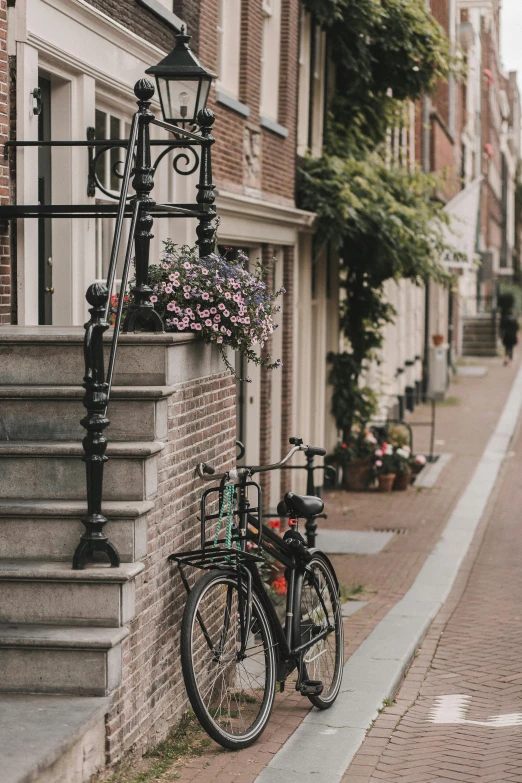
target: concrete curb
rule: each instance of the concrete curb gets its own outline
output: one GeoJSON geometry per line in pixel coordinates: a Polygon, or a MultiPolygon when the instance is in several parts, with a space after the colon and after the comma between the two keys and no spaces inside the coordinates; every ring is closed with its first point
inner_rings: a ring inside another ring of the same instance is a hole
{"type": "Polygon", "coordinates": [[[437,544],[428,557],[409,591],[388,613],[345,664],[342,691],[333,707],[326,711],[311,710],[294,733],[257,778],[255,783],[299,783],[310,780],[326,783],[338,783],[351,762],[384,700],[394,695],[432,621],[449,595],[462,562],[468,550],[498,476],[516,426],[522,405],[522,367],[518,372],[497,425],[468,484],[461,496],[437,544]]]}

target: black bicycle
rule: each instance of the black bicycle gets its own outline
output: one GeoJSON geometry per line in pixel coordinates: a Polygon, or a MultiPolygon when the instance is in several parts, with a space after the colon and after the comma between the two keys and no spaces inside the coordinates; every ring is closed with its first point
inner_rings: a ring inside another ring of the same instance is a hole
{"type": "Polygon", "coordinates": [[[251,478],[254,474],[282,467],[299,450],[308,455],[325,455],[324,449],[304,446],[301,439],[291,438],[293,447],[282,461],[274,465],[238,468],[217,476],[209,465],[199,464],[198,473],[202,479],[220,480],[219,485],[205,490],[201,503],[201,548],[195,551],[173,554],[169,558],[177,562],[188,596],[181,628],[181,660],[184,679],[189,700],[202,726],[212,738],[224,747],[236,750],[249,746],[261,735],[271,715],[277,683],[282,691],[290,674],[297,670],[296,689],[319,709],[327,709],[333,704],[340,690],[343,664],[343,626],[336,574],[327,556],[317,549],[308,549],[298,529],[299,518],[312,518],[322,513],[324,506],[321,498],[288,493],[278,507],[278,515],[289,517],[289,528],[282,537],[262,523],[262,490],[251,478]],[[266,552],[284,565],[287,589],[285,622],[283,627],[261,578],[259,567],[263,560],[262,552],[266,552]],[[207,570],[191,588],[184,570],[187,565],[207,570]],[[214,525],[214,535],[207,540],[207,528],[214,525]]]}

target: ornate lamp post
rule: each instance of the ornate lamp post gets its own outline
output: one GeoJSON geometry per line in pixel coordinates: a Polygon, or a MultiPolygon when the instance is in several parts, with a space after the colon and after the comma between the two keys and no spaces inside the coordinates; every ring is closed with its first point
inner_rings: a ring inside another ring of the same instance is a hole
{"type": "Polygon", "coordinates": [[[192,37],[185,34],[183,26],[180,34],[176,36],[176,43],[174,48],[160,63],[147,69],[146,73],[155,77],[163,115],[165,122],[173,124],[198,124],[198,115],[205,107],[214,74],[204,68],[190,49],[189,43],[192,37]]]}

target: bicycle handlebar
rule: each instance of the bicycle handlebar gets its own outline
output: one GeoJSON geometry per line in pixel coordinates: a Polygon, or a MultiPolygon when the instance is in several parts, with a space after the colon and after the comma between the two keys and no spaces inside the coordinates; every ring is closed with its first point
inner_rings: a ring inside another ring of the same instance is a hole
{"type": "Polygon", "coordinates": [[[216,474],[214,468],[205,463],[198,464],[196,471],[199,477],[204,480],[221,480],[227,476],[233,481],[248,475],[252,475],[255,473],[266,472],[277,469],[285,465],[293,456],[298,451],[302,451],[311,456],[325,456],[326,450],[322,448],[304,445],[301,439],[297,438],[291,438],[290,442],[294,444],[285,457],[279,462],[264,466],[254,466],[246,468],[235,468],[225,473],[216,474]]]}

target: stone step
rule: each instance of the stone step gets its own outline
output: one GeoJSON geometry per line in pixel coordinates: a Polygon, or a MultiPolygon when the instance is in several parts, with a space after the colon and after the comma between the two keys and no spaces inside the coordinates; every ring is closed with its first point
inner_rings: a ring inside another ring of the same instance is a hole
{"type": "Polygon", "coordinates": [[[0,694],[0,764],[2,783],[86,783],[105,766],[105,719],[111,704],[111,697],[81,697],[28,694],[5,694],[0,694]]]}
{"type": "Polygon", "coordinates": [[[461,354],[464,356],[487,357],[485,356],[498,356],[497,351],[488,350],[485,348],[479,349],[481,348],[476,348],[472,350],[468,350],[464,349],[461,354]]]}
{"type": "Polygon", "coordinates": [[[129,633],[129,628],[89,628],[70,626],[8,624],[0,626],[0,692],[21,693],[47,693],[92,696],[106,696],[120,684],[122,666],[121,643],[129,633]]]}
{"type": "MultiPolygon", "coordinates": [[[[77,385],[82,383],[84,373],[83,346],[84,329],[80,327],[31,327],[7,326],[0,328],[0,383],[4,385],[17,386],[77,385]]],[[[224,368],[218,352],[197,338],[195,334],[173,333],[145,334],[120,334],[116,362],[114,384],[118,386],[170,386],[195,378],[222,372],[224,368]]],[[[112,338],[112,330],[105,334],[106,350],[106,367],[112,338]]]]}
{"type": "MultiPolygon", "coordinates": [[[[80,423],[86,412],[82,404],[84,389],[80,386],[0,386],[0,441],[49,440],[61,441],[84,439],[85,430],[80,423]]],[[[109,441],[143,441],[167,438],[167,407],[168,397],[173,391],[172,387],[135,386],[131,387],[113,387],[108,414],[111,423],[105,432],[109,441]]]]}
{"type": "MultiPolygon", "coordinates": [[[[51,495],[57,499],[86,499],[85,465],[82,460],[83,450],[79,442],[23,441],[2,441],[0,445],[0,499],[37,499],[51,495]]],[[[107,451],[108,461],[105,465],[104,476],[103,497],[108,500],[145,500],[157,491],[157,454],[162,451],[166,444],[162,442],[110,442],[107,451]]]]}
{"type": "Polygon", "coordinates": [[[36,561],[0,561],[0,624],[35,624],[104,627],[119,627],[129,622],[135,616],[135,577],[145,568],[143,563],[125,564],[117,568],[93,564],[80,571],[73,571],[70,564],[36,561]]]}
{"type": "MultiPolygon", "coordinates": [[[[84,529],[81,519],[86,515],[87,510],[85,501],[37,500],[0,500],[0,559],[65,561],[70,563],[84,529]]],[[[147,513],[155,506],[151,500],[133,502],[107,501],[103,503],[102,510],[108,520],[105,531],[118,550],[122,562],[133,562],[142,559],[147,553],[147,513]]]]}

